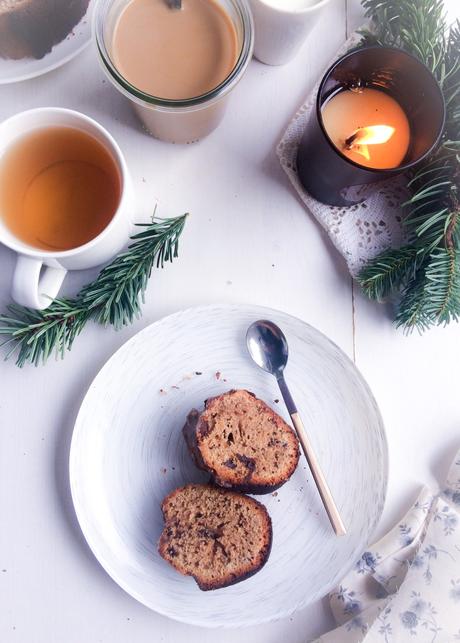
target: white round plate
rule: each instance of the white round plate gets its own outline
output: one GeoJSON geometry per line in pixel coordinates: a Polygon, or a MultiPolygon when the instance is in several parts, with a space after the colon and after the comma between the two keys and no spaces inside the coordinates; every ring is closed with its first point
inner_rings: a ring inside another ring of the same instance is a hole
{"type": "Polygon", "coordinates": [[[340,581],[364,551],[383,509],[387,478],[387,446],[381,418],[370,390],[352,362],[326,336],[300,320],[274,310],[250,306],[215,305],[191,309],[169,316],[145,329],[120,348],[97,375],[85,398],[76,421],[70,455],[70,484],[75,508],[82,530],[97,559],[116,582],[140,602],[168,617],[200,626],[247,626],[281,618],[325,595],[340,581]],[[192,578],[181,576],[158,555],[157,544],[163,525],[160,503],[166,494],[182,484],[207,478],[193,466],[180,431],[191,408],[201,408],[205,399],[233,388],[247,388],[288,419],[274,379],[257,368],[248,357],[244,336],[250,323],[261,318],[273,319],[284,330],[291,348],[286,377],[349,533],[341,538],[334,536],[303,456],[293,477],[276,493],[257,497],[266,505],[272,518],[274,535],[271,555],[264,569],[246,581],[217,591],[201,592],[192,578]]]}
{"type": "Polygon", "coordinates": [[[95,0],[90,0],[89,6],[85,15],[64,40],[54,46],[50,52],[40,59],[27,58],[16,60],[12,60],[0,58],[0,84],[7,84],[25,80],[44,74],[64,64],[69,61],[81,52],[89,43],[91,39],[91,28],[92,14],[95,0]]]}

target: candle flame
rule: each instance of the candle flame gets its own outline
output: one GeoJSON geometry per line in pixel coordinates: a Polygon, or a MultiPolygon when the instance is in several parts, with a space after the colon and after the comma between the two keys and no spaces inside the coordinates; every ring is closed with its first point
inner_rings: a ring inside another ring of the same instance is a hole
{"type": "Polygon", "coordinates": [[[379,144],[386,143],[391,138],[395,131],[395,128],[385,125],[376,125],[360,128],[349,138],[353,138],[352,145],[362,145],[379,144]]]}
{"type": "Polygon", "coordinates": [[[392,137],[395,131],[395,128],[385,125],[375,125],[357,129],[350,137],[346,139],[345,144],[348,149],[352,149],[357,153],[363,156],[368,160],[370,160],[370,155],[368,145],[380,144],[385,143],[392,137]]]}

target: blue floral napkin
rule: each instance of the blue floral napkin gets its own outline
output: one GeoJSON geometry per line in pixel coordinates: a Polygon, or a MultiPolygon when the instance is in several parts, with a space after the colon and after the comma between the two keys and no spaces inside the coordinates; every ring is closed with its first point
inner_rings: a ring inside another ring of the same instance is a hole
{"type": "Polygon", "coordinates": [[[444,490],[438,496],[427,488],[422,489],[417,500],[401,522],[364,554],[350,573],[330,596],[331,607],[338,628],[319,638],[315,643],[403,643],[410,641],[421,643],[453,643],[460,640],[460,450],[449,472],[444,490]]]}

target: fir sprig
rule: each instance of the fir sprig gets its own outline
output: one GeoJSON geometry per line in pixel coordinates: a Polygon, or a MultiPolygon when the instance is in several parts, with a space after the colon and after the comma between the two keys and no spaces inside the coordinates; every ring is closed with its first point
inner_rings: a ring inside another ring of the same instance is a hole
{"type": "Polygon", "coordinates": [[[64,298],[53,300],[48,308],[39,311],[16,305],[9,305],[7,314],[0,315],[0,335],[7,336],[3,345],[11,344],[11,349],[5,359],[16,353],[16,364],[21,367],[28,363],[38,365],[45,362],[53,354],[62,358],[72,347],[74,341],[89,320],[118,329],[132,322],[140,314],[145,292],[153,267],[163,267],[165,262],[172,262],[178,255],[179,238],[183,230],[187,214],[176,218],[163,219],[155,218],[150,223],[136,225],[144,229],[130,238],[135,242],[103,269],[95,280],[84,287],[74,299],[64,298]]]}
{"type": "Polygon", "coordinates": [[[411,246],[405,246],[396,250],[391,248],[381,254],[372,262],[371,262],[361,274],[361,285],[364,292],[369,298],[381,301],[387,298],[391,293],[400,288],[403,283],[410,277],[415,275],[417,263],[417,251],[411,246]]]}
{"type": "Polygon", "coordinates": [[[433,72],[443,92],[446,105],[446,123],[439,149],[407,180],[411,198],[404,205],[406,215],[404,222],[410,243],[402,247],[386,250],[367,264],[358,277],[363,290],[370,298],[379,300],[395,293],[401,295],[395,323],[409,331],[415,328],[422,331],[433,325],[445,324],[460,318],[460,27],[459,21],[448,29],[442,0],[362,0],[366,15],[372,19],[373,29],[363,33],[363,44],[376,44],[400,47],[421,59],[433,72]]]}

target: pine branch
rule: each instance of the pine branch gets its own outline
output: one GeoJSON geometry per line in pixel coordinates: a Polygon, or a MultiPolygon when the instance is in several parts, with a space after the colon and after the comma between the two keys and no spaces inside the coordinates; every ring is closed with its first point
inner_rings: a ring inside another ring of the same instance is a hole
{"type": "Polygon", "coordinates": [[[459,302],[460,298],[460,255],[457,251],[438,248],[429,258],[424,267],[413,280],[409,281],[404,292],[396,319],[397,326],[403,326],[407,332],[415,328],[421,332],[434,325],[445,325],[460,318],[459,302]]]}
{"type": "Polygon", "coordinates": [[[367,16],[372,20],[374,29],[364,33],[363,43],[401,47],[419,58],[431,69],[442,89],[446,106],[446,122],[441,143],[437,151],[419,167],[407,183],[412,196],[403,206],[406,212],[404,223],[411,243],[401,248],[384,251],[364,268],[358,279],[367,295],[373,299],[380,299],[392,293],[401,294],[396,324],[410,331],[414,328],[423,331],[433,325],[444,324],[460,319],[460,80],[460,21],[448,30],[442,0],[362,0],[367,16]]]}
{"type": "Polygon", "coordinates": [[[387,297],[393,292],[398,290],[407,279],[415,274],[417,263],[417,250],[412,246],[406,246],[397,250],[390,249],[380,254],[374,262],[370,262],[361,272],[358,278],[358,281],[364,292],[369,298],[381,301],[387,297]]]}
{"type": "Polygon", "coordinates": [[[105,267],[94,281],[84,287],[74,299],[55,299],[46,310],[39,311],[16,305],[9,305],[7,314],[0,315],[0,334],[7,338],[2,345],[11,344],[11,349],[5,359],[16,353],[16,364],[21,367],[28,363],[38,365],[45,362],[53,353],[62,359],[90,319],[104,325],[111,325],[118,329],[130,323],[140,315],[140,308],[153,267],[163,267],[165,262],[172,262],[178,255],[179,238],[183,230],[187,214],[176,218],[166,219],[153,219],[151,224],[136,224],[145,229],[133,236],[134,243],[105,267]]]}
{"type": "Polygon", "coordinates": [[[8,306],[8,315],[0,315],[0,334],[9,337],[2,345],[13,344],[5,359],[9,358],[12,354],[17,353],[16,364],[21,367],[28,362],[37,365],[41,362],[45,363],[53,352],[62,359],[66,350],[70,350],[75,339],[83,329],[90,316],[87,309],[79,305],[77,300],[67,299],[59,299],[53,301],[45,311],[38,311],[15,305],[8,306]]]}
{"type": "Polygon", "coordinates": [[[460,310],[459,306],[460,298],[460,277],[459,253],[452,249],[447,249],[438,248],[431,256],[426,272],[427,285],[426,290],[428,301],[425,306],[425,310],[430,319],[433,324],[447,324],[452,320],[457,321],[460,316],[460,310]]]}
{"type": "Polygon", "coordinates": [[[443,0],[363,0],[362,4],[365,10],[365,15],[372,20],[374,29],[364,33],[366,44],[377,44],[405,49],[422,60],[430,68],[433,73],[440,72],[443,62],[443,55],[445,51],[445,37],[446,27],[443,4],[443,0]]]}
{"type": "Polygon", "coordinates": [[[440,150],[434,159],[422,167],[407,185],[413,192],[412,197],[404,205],[408,211],[404,225],[409,228],[417,243],[425,254],[430,254],[436,247],[443,246],[450,226],[454,222],[456,228],[458,221],[458,208],[456,207],[458,190],[458,186],[455,179],[456,163],[452,163],[452,152],[440,150]]]}
{"type": "Polygon", "coordinates": [[[143,302],[143,296],[154,265],[163,268],[165,262],[172,262],[174,258],[178,256],[178,243],[185,224],[185,216],[165,220],[157,219],[154,224],[136,224],[146,229],[131,237],[136,242],[131,244],[126,252],[120,255],[110,264],[102,270],[96,281],[83,288],[80,294],[80,298],[83,303],[92,313],[92,317],[99,323],[106,325],[111,324],[117,329],[132,322],[134,318],[140,316],[140,307],[143,302]]]}
{"type": "Polygon", "coordinates": [[[406,332],[411,332],[414,328],[422,332],[428,329],[431,325],[431,321],[425,310],[427,302],[427,295],[426,290],[427,282],[425,274],[425,269],[421,268],[407,284],[403,292],[399,308],[395,320],[396,326],[404,328],[406,332]]]}

